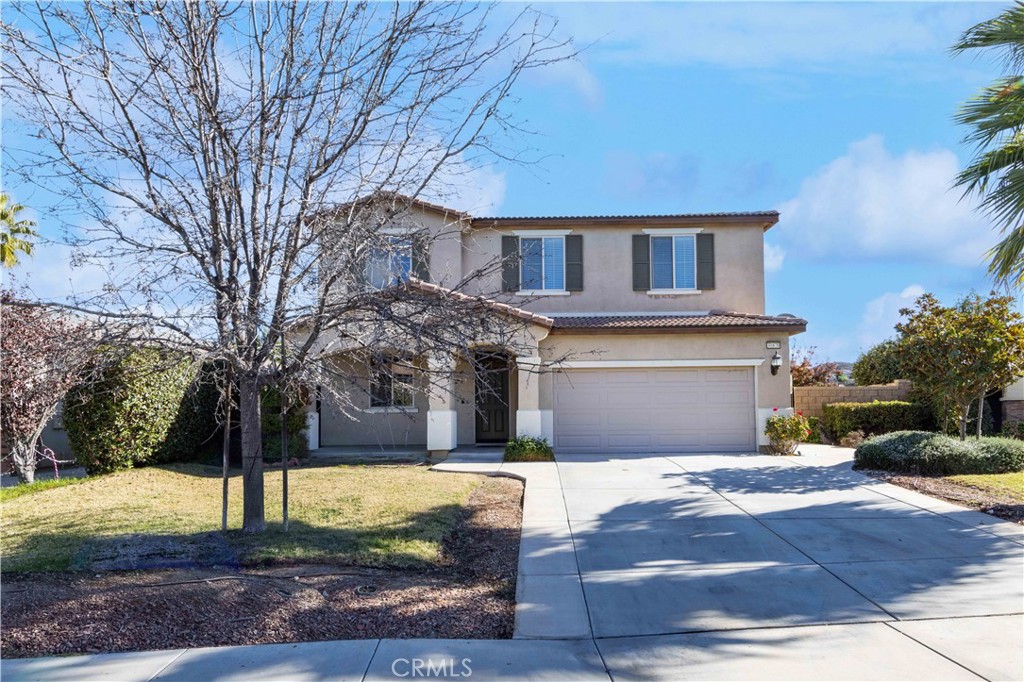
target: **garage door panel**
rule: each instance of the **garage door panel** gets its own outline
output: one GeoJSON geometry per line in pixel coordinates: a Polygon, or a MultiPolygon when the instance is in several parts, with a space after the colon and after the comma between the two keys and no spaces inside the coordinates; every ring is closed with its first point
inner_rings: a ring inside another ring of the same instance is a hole
{"type": "Polygon", "coordinates": [[[700,382],[700,371],[695,369],[691,370],[685,370],[673,369],[668,371],[650,370],[652,382],[657,384],[678,383],[692,384],[700,382]]]}
{"type": "Polygon", "coordinates": [[[557,425],[570,429],[577,427],[596,427],[601,425],[602,421],[602,413],[596,411],[591,412],[574,412],[557,415],[557,425]]]}
{"type": "Polygon", "coordinates": [[[749,368],[654,368],[646,370],[569,370],[555,377],[554,415],[555,447],[561,452],[611,452],[644,451],[682,452],[714,449],[747,451],[755,449],[753,373],[749,368]]]}
{"type": "Polygon", "coordinates": [[[750,381],[751,377],[751,370],[740,370],[712,369],[705,371],[705,377],[709,383],[735,383],[744,385],[750,381]]]}

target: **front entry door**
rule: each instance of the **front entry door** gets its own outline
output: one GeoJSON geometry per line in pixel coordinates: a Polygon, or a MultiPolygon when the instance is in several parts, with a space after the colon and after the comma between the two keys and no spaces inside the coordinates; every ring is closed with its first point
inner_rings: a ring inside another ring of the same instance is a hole
{"type": "Polygon", "coordinates": [[[475,383],[476,389],[476,441],[484,443],[503,442],[507,441],[510,435],[509,422],[509,372],[507,359],[499,357],[480,359],[475,383]]]}

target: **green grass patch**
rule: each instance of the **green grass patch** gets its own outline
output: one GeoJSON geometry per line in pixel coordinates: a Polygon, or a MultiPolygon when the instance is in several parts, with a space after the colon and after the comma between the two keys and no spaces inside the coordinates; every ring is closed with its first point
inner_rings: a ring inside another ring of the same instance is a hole
{"type": "Polygon", "coordinates": [[[945,477],[950,481],[1002,497],[1010,498],[1017,504],[1024,504],[1024,472],[1013,472],[1009,473],[973,475],[961,475],[945,477]]]}
{"type": "Polygon", "coordinates": [[[15,486],[0,488],[0,503],[15,499],[25,495],[29,495],[46,490],[80,484],[86,481],[86,478],[78,477],[66,477],[68,478],[39,480],[29,484],[19,484],[15,486]]]}
{"type": "MultiPolygon", "coordinates": [[[[442,538],[454,527],[472,490],[479,485],[479,477],[462,474],[436,474],[417,466],[340,466],[289,470],[290,529],[286,534],[281,527],[281,471],[267,470],[265,477],[267,533],[253,536],[234,530],[220,534],[221,484],[219,468],[195,464],[143,468],[76,481],[0,499],[0,548],[3,571],[23,571],[119,568],[118,561],[136,562],[140,556],[152,567],[162,561],[191,561],[198,565],[236,561],[241,564],[322,562],[385,567],[413,567],[439,564],[442,538]]],[[[242,480],[236,474],[229,481],[229,528],[241,528],[242,480]]]]}

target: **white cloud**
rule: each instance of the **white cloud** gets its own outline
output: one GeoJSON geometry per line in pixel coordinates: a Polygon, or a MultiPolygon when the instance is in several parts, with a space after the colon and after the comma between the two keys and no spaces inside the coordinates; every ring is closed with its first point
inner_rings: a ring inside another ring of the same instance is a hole
{"type": "Polygon", "coordinates": [[[866,350],[879,342],[895,335],[894,327],[900,320],[899,309],[911,307],[916,299],[925,293],[925,288],[919,284],[911,284],[899,292],[887,292],[867,302],[861,321],[857,329],[857,339],[861,347],[860,351],[866,350]]]}
{"type": "Polygon", "coordinates": [[[786,253],[783,248],[769,243],[764,243],[764,267],[766,272],[776,272],[781,270],[786,253]]]}
{"type": "Polygon", "coordinates": [[[778,238],[782,239],[803,257],[822,259],[842,258],[848,260],[889,258],[898,260],[943,263],[972,267],[982,264],[984,252],[996,242],[996,234],[975,209],[972,200],[960,200],[961,192],[951,187],[959,166],[957,157],[951,150],[912,151],[896,156],[888,151],[881,136],[872,135],[850,145],[846,154],[832,161],[803,182],[796,197],[782,204],[779,209],[782,215],[778,238]]]}
{"type": "Polygon", "coordinates": [[[586,54],[600,60],[632,63],[681,64],[697,63],[760,69],[792,65],[802,69],[860,67],[867,58],[880,58],[889,62],[895,58],[945,51],[964,28],[993,14],[992,7],[890,3],[576,3],[558,6],[553,12],[578,44],[592,46],[586,54]]]}
{"type": "Polygon", "coordinates": [[[491,165],[474,166],[458,158],[450,162],[439,171],[434,181],[423,193],[423,198],[452,208],[479,216],[486,215],[494,215],[504,202],[507,186],[505,173],[498,171],[491,165]]]}
{"type": "Polygon", "coordinates": [[[630,199],[675,198],[694,191],[699,182],[700,174],[700,164],[694,157],[684,154],[661,152],[642,155],[627,151],[607,153],[604,162],[604,185],[607,191],[619,197],[630,199]]]}
{"type": "Polygon", "coordinates": [[[580,58],[555,62],[529,73],[541,85],[570,92],[576,97],[589,109],[595,109],[600,108],[604,101],[604,92],[599,80],[580,58]]]}

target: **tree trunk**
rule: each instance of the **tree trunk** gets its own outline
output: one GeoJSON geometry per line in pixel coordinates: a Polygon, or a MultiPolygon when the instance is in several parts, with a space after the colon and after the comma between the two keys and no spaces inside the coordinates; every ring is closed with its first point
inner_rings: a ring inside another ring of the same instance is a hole
{"type": "Polygon", "coordinates": [[[12,446],[12,450],[11,454],[16,473],[20,481],[27,484],[33,483],[36,466],[36,460],[34,444],[34,440],[30,443],[20,442],[15,442],[12,446]]]}
{"type": "Polygon", "coordinates": [[[228,373],[225,389],[224,398],[225,406],[224,431],[222,449],[222,531],[227,531],[228,527],[229,474],[231,431],[232,393],[232,375],[228,373]]]}
{"type": "Polygon", "coordinates": [[[966,440],[969,417],[970,402],[965,406],[960,406],[959,411],[960,411],[959,420],[959,432],[960,440],[966,440]]]}
{"type": "Polygon", "coordinates": [[[260,533],[266,529],[264,506],[264,487],[261,433],[261,411],[259,387],[256,378],[251,376],[242,376],[239,381],[240,397],[240,411],[239,416],[243,472],[243,533],[260,533]]]}
{"type": "Polygon", "coordinates": [[[977,425],[976,434],[978,438],[981,438],[983,434],[983,421],[985,401],[985,394],[982,393],[978,401],[978,408],[977,425]]]}

